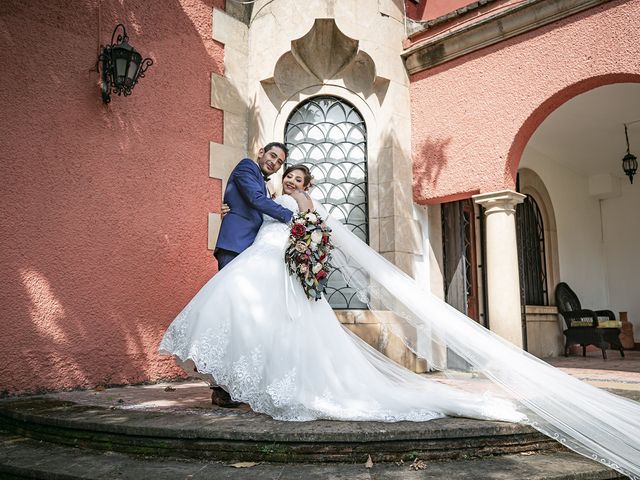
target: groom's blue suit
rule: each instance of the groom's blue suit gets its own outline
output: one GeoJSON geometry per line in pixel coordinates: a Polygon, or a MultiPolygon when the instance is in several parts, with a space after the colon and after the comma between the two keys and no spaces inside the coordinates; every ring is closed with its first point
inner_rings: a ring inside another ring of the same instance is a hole
{"type": "Polygon", "coordinates": [[[216,255],[221,269],[226,263],[227,252],[235,255],[231,255],[231,259],[252,245],[263,220],[263,213],[285,223],[291,220],[293,212],[274,202],[269,195],[262,172],[257,163],[250,159],[245,158],[234,168],[228,180],[224,195],[224,201],[230,208],[230,212],[223,218],[216,246],[216,255]]]}

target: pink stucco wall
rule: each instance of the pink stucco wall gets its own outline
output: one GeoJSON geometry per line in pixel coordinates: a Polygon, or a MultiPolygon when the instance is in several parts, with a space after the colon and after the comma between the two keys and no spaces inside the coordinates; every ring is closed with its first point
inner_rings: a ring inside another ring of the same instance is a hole
{"type": "Polygon", "coordinates": [[[640,29],[636,28],[640,14],[640,0],[628,0],[611,2],[414,75],[411,79],[412,147],[414,166],[414,200],[419,203],[436,203],[467,197],[474,193],[515,188],[515,176],[523,149],[531,135],[549,113],[575,95],[604,84],[625,81],[637,81],[640,70],[640,29]]]}
{"type": "Polygon", "coordinates": [[[426,39],[434,37],[444,32],[448,33],[466,28],[473,24],[510,9],[514,6],[522,4],[522,0],[494,0],[481,6],[476,3],[463,0],[450,1],[443,0],[441,1],[413,4],[415,8],[406,10],[408,17],[418,21],[436,20],[436,22],[425,29],[412,33],[404,42],[405,49],[426,39]],[[464,10],[465,5],[471,7],[464,10]],[[450,12],[454,15],[449,16],[450,12]]]}
{"type": "Polygon", "coordinates": [[[224,0],[188,0],[159,2],[104,0],[58,2],[5,0],[0,11],[1,64],[0,101],[2,121],[0,176],[0,268],[3,286],[0,290],[0,391],[13,393],[151,380],[179,374],[172,361],[155,354],[163,330],[198,288],[215,272],[215,264],[207,248],[207,213],[219,210],[220,182],[208,177],[209,141],[222,142],[222,112],[210,108],[210,72],[222,73],[224,47],[211,39],[212,7],[224,8],[224,0]],[[95,67],[99,43],[107,43],[117,22],[125,22],[132,45],[155,62],[129,98],[115,97],[107,108],[101,102],[95,67]]]}
{"type": "MultiPolygon", "coordinates": [[[[447,22],[443,29],[450,29],[459,24],[466,24],[484,16],[495,13],[509,6],[509,5],[522,3],[522,0],[492,0],[482,5],[477,5],[478,1],[460,0],[424,0],[417,3],[411,0],[405,0],[405,9],[407,17],[413,20],[424,22],[440,18],[452,12],[456,12],[457,17],[451,22],[447,22]],[[469,6],[472,8],[464,9],[464,7],[469,6]]],[[[433,26],[429,28],[429,35],[433,35],[443,30],[438,26],[433,26]]],[[[423,37],[419,33],[418,38],[423,37]]]]}
{"type": "Polygon", "coordinates": [[[406,10],[407,16],[413,20],[422,21],[431,20],[475,2],[468,0],[424,0],[417,3],[411,0],[405,0],[406,10]]]}

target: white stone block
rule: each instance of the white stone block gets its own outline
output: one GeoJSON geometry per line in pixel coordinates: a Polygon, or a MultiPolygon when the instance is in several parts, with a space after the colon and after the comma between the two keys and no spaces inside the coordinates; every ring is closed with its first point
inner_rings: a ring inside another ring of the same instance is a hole
{"type": "Polygon", "coordinates": [[[376,251],[380,251],[380,240],[379,221],[377,218],[373,218],[369,217],[369,244],[372,249],[376,251]]]}
{"type": "Polygon", "coordinates": [[[412,167],[411,158],[409,153],[402,150],[396,142],[392,142],[391,146],[381,149],[378,164],[378,180],[381,184],[385,182],[401,182],[407,180],[402,183],[403,187],[411,188],[410,182],[412,175],[412,167]]]}
{"type": "Polygon", "coordinates": [[[246,114],[240,114],[224,111],[224,145],[231,147],[239,148],[244,151],[246,149],[248,138],[248,133],[247,118],[246,114]]]}
{"type": "Polygon", "coordinates": [[[246,54],[248,47],[248,27],[242,22],[229,15],[223,11],[216,8],[213,11],[212,34],[212,38],[221,43],[225,44],[225,47],[230,46],[239,50],[243,50],[246,54]]]}
{"type": "Polygon", "coordinates": [[[241,97],[247,97],[248,68],[248,56],[235,48],[229,47],[225,47],[225,77],[233,84],[240,94],[241,97]]]}
{"type": "Polygon", "coordinates": [[[397,253],[422,254],[422,239],[420,226],[416,221],[411,218],[397,216],[385,217],[380,219],[380,252],[397,253]]]}
{"type": "Polygon", "coordinates": [[[403,4],[404,0],[378,0],[379,10],[380,13],[389,17],[393,19],[397,22],[404,23],[404,6],[403,4]]]}
{"type": "Polygon", "coordinates": [[[226,186],[226,182],[231,172],[240,160],[246,156],[243,149],[221,144],[210,142],[209,176],[213,178],[218,178],[222,179],[222,191],[224,192],[226,186]]]}
{"type": "Polygon", "coordinates": [[[208,213],[208,244],[207,248],[212,251],[215,247],[221,224],[221,219],[220,214],[216,213],[208,213]]]}
{"type": "Polygon", "coordinates": [[[212,74],[211,97],[211,106],[222,110],[240,114],[246,113],[247,109],[246,101],[242,98],[245,92],[240,92],[237,87],[227,78],[214,74],[212,74]]]}
{"type": "Polygon", "coordinates": [[[610,174],[597,174],[589,176],[588,181],[589,195],[601,199],[615,198],[616,197],[621,196],[621,185],[620,178],[614,176],[610,174]]]}

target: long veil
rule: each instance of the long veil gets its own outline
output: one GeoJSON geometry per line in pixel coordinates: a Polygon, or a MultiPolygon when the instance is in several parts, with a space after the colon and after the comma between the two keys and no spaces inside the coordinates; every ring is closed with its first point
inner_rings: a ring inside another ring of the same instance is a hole
{"type": "Polygon", "coordinates": [[[519,403],[527,417],[526,423],[575,451],[635,479],[640,479],[640,403],[607,392],[587,384],[568,375],[520,349],[478,324],[419,286],[415,281],[364,243],[339,221],[329,216],[324,208],[316,202],[316,207],[333,231],[332,240],[335,248],[332,262],[342,273],[350,287],[356,289],[361,300],[367,304],[372,312],[389,324],[407,347],[426,360],[431,368],[447,370],[445,350],[452,351],[468,363],[477,376],[483,376],[500,386],[510,398],[519,403]]]}

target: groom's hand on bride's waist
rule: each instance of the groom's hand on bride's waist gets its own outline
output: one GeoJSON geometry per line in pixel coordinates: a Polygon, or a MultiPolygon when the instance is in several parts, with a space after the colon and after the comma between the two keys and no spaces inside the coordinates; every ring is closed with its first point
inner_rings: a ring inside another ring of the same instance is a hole
{"type": "Polygon", "coordinates": [[[222,204],[220,215],[222,219],[223,218],[231,211],[231,210],[229,206],[225,203],[222,204]]]}

